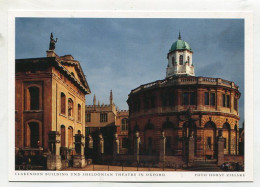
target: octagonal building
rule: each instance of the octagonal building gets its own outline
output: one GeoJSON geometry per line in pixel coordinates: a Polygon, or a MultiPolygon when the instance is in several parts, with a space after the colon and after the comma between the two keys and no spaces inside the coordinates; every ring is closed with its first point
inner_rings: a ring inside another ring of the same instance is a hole
{"type": "Polygon", "coordinates": [[[178,40],[173,43],[167,55],[168,62],[165,79],[152,82],[139,86],[131,91],[128,98],[129,112],[129,134],[130,152],[139,159],[138,155],[145,156],[154,161],[164,161],[168,160],[174,162],[186,161],[191,162],[209,159],[219,163],[224,161],[230,156],[238,155],[239,119],[239,109],[238,104],[240,96],[239,87],[233,82],[219,78],[203,77],[195,76],[192,58],[193,52],[189,44],[183,40],[179,34],[178,40]]]}

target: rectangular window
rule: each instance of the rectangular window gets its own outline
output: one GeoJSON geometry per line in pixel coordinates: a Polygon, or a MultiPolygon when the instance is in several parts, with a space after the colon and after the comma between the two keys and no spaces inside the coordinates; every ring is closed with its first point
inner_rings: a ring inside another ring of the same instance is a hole
{"type": "Polygon", "coordinates": [[[210,104],[211,106],[215,106],[215,93],[211,93],[210,96],[210,104]]]}
{"type": "Polygon", "coordinates": [[[226,99],[225,94],[222,94],[222,102],[224,108],[226,105],[226,99]]]}
{"type": "Polygon", "coordinates": [[[228,139],[224,138],[224,149],[228,148],[227,147],[227,140],[228,139]]]}
{"type": "Polygon", "coordinates": [[[86,115],[86,122],[91,122],[91,115],[92,114],[88,113],[86,115]]]}
{"type": "Polygon", "coordinates": [[[204,105],[209,105],[209,92],[205,92],[204,97],[204,105]]]}
{"type": "Polygon", "coordinates": [[[190,92],[190,105],[195,105],[196,103],[196,97],[195,92],[190,92]]]}
{"type": "Polygon", "coordinates": [[[189,103],[189,93],[188,92],[184,92],[183,95],[183,105],[188,105],[189,103]]]}
{"type": "Polygon", "coordinates": [[[226,107],[230,107],[230,95],[227,95],[226,102],[226,107]]]}
{"type": "Polygon", "coordinates": [[[211,137],[208,137],[207,140],[207,144],[208,148],[211,148],[212,144],[211,143],[211,137]]]}
{"type": "Polygon", "coordinates": [[[100,122],[107,122],[107,113],[101,113],[100,116],[100,122]]]}

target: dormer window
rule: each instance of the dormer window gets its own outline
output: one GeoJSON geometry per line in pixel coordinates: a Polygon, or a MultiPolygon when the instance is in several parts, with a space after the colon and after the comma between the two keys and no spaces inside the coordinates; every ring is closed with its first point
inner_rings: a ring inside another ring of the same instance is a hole
{"type": "Polygon", "coordinates": [[[183,65],[183,55],[180,55],[179,58],[179,64],[182,65],[183,65]]]}

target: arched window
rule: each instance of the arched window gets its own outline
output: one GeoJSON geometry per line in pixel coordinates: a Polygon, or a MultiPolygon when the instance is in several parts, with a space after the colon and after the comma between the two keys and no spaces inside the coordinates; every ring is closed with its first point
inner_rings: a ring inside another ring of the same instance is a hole
{"type": "Polygon", "coordinates": [[[65,147],[66,134],[65,130],[65,126],[63,125],[61,125],[61,147],[65,147]]]}
{"type": "Polygon", "coordinates": [[[78,121],[81,121],[81,106],[82,105],[78,104],[78,121]]]}
{"type": "Polygon", "coordinates": [[[39,88],[34,86],[30,87],[28,89],[28,102],[29,102],[27,106],[28,106],[29,110],[39,110],[39,88]]]}
{"type": "Polygon", "coordinates": [[[73,128],[70,126],[68,129],[68,148],[72,148],[73,146],[73,128]]]}
{"type": "Polygon", "coordinates": [[[72,117],[73,115],[73,101],[70,97],[68,100],[68,116],[72,117]]]}
{"type": "Polygon", "coordinates": [[[173,55],[172,60],[172,65],[176,64],[175,63],[175,59],[173,55]]]}
{"type": "Polygon", "coordinates": [[[123,131],[127,131],[128,129],[128,121],[125,117],[123,120],[122,118],[122,123],[121,130],[123,131]]]}
{"type": "Polygon", "coordinates": [[[64,93],[62,91],[61,94],[61,113],[64,114],[66,113],[66,97],[64,93]]]}
{"type": "Polygon", "coordinates": [[[179,58],[179,64],[182,65],[183,65],[183,55],[180,55],[179,58]]]}

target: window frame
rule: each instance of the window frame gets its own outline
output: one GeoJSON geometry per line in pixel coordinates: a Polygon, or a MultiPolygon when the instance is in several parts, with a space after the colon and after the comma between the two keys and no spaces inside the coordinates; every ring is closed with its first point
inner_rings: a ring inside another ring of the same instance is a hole
{"type": "Polygon", "coordinates": [[[66,94],[63,92],[61,92],[60,97],[60,113],[64,115],[66,115],[66,94]],[[62,95],[63,93],[63,97],[62,95]]]}
{"type": "Polygon", "coordinates": [[[107,113],[100,113],[100,122],[103,123],[108,121],[108,117],[107,113]]]}
{"type": "Polygon", "coordinates": [[[183,55],[180,55],[179,58],[179,65],[183,65],[183,55]]]}
{"type": "Polygon", "coordinates": [[[87,122],[91,122],[91,113],[86,113],[86,117],[85,121],[87,122]]]}
{"type": "Polygon", "coordinates": [[[68,98],[68,116],[71,118],[73,118],[74,114],[74,103],[72,99],[73,98],[68,98]]]}

